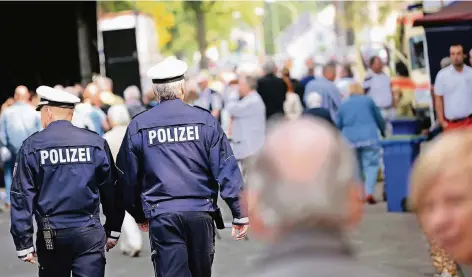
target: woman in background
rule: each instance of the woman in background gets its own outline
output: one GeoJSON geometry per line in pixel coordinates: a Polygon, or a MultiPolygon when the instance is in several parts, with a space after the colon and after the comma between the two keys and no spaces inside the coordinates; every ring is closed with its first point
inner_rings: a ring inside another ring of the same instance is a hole
{"type": "MultiPolygon", "coordinates": [[[[108,118],[112,129],[103,136],[109,145],[112,154],[115,161],[127,129],[127,127],[130,121],[130,117],[126,106],[122,104],[123,105],[117,105],[111,106],[108,110],[108,118]]],[[[126,212],[122,227],[122,235],[120,239],[120,248],[123,254],[132,257],[138,257],[142,248],[142,240],[139,228],[134,219],[126,212]]]]}
{"type": "Polygon", "coordinates": [[[284,68],[282,72],[282,78],[285,83],[287,87],[286,99],[283,105],[285,115],[289,119],[295,119],[299,117],[303,111],[303,107],[300,98],[298,94],[296,94],[294,89],[297,81],[290,78],[290,73],[288,68],[284,68]]]}
{"type": "Polygon", "coordinates": [[[355,82],[348,86],[349,98],[341,104],[338,114],[337,125],[346,139],[355,150],[359,169],[359,178],[364,181],[365,187],[365,201],[372,205],[377,203],[373,195],[378,173],[380,167],[381,159],[379,143],[380,139],[380,132],[384,137],[385,129],[385,122],[379,110],[370,96],[365,95],[364,91],[359,83],[355,82]]]}

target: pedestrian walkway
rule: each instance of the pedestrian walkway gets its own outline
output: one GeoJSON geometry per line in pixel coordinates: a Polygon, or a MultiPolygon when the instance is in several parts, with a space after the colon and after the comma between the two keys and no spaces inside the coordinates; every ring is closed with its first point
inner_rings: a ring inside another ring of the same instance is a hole
{"type": "MultiPolygon", "coordinates": [[[[434,272],[429,258],[427,242],[420,230],[413,214],[399,214],[386,213],[386,205],[382,203],[374,206],[366,206],[366,212],[359,230],[353,234],[353,245],[359,252],[359,262],[378,268],[387,275],[407,277],[418,277],[433,276],[434,272]]],[[[240,266],[248,265],[257,261],[258,253],[264,246],[255,240],[252,235],[248,241],[235,242],[231,238],[230,228],[220,232],[222,240],[217,240],[216,256],[213,268],[214,272],[213,276],[219,277],[226,276],[228,272],[232,272],[240,266]]],[[[139,276],[148,277],[153,276],[148,239],[146,235],[141,258],[131,258],[121,255],[118,247],[107,253],[107,271],[106,276],[111,277],[139,276]]],[[[0,268],[2,268],[1,276],[18,277],[25,277],[36,276],[37,266],[23,263],[16,258],[14,246],[9,233],[10,226],[8,213],[0,213],[0,245],[4,246],[0,249],[0,268]]],[[[225,205],[222,201],[219,205],[225,205]]]]}

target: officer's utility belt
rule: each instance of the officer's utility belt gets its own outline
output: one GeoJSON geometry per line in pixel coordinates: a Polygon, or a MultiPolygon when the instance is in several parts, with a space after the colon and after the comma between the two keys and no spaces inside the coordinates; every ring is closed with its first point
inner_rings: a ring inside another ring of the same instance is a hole
{"type": "Polygon", "coordinates": [[[217,229],[225,229],[225,226],[223,218],[221,211],[222,210],[218,207],[215,212],[211,212],[211,215],[214,221],[215,221],[215,225],[217,229]]]}
{"type": "Polygon", "coordinates": [[[46,250],[51,251],[55,250],[55,244],[54,242],[56,234],[54,230],[51,229],[48,217],[42,217],[41,219],[42,231],[41,229],[42,235],[42,240],[43,238],[45,244],[46,250]]]}

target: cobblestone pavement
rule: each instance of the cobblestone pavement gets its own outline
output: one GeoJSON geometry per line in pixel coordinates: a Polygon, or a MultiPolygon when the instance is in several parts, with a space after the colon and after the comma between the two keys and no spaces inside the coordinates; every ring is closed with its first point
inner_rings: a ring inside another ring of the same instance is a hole
{"type": "MultiPolygon", "coordinates": [[[[375,206],[366,206],[366,212],[359,229],[353,235],[353,244],[358,250],[359,262],[378,268],[384,272],[391,273],[391,276],[412,277],[433,276],[434,272],[429,259],[427,242],[418,227],[416,220],[412,214],[392,213],[386,213],[386,205],[382,203],[375,206]]],[[[217,241],[216,257],[213,268],[214,272],[213,276],[224,276],[238,268],[254,261],[263,245],[251,238],[247,241],[235,242],[230,237],[230,230],[223,230],[221,240],[217,241]]],[[[37,266],[23,263],[16,258],[13,243],[9,233],[10,222],[8,213],[1,213],[0,218],[0,272],[0,277],[30,277],[36,275],[37,266]]],[[[140,258],[129,258],[122,255],[118,248],[113,250],[107,254],[107,277],[141,276],[148,277],[153,277],[148,241],[145,237],[145,248],[140,258]]]]}

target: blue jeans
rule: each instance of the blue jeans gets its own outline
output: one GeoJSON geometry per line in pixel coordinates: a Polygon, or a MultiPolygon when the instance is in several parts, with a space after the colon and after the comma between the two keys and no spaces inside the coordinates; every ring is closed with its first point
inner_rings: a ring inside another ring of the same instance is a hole
{"type": "Polygon", "coordinates": [[[6,204],[10,204],[10,191],[12,182],[14,165],[15,163],[15,159],[12,158],[10,161],[4,163],[4,174],[5,192],[6,196],[5,201],[6,204]]]}
{"type": "Polygon", "coordinates": [[[359,173],[359,178],[364,181],[365,187],[365,195],[373,195],[375,186],[377,181],[379,166],[380,168],[380,149],[376,146],[368,146],[366,147],[362,147],[356,148],[356,153],[358,165],[359,173]]]}

